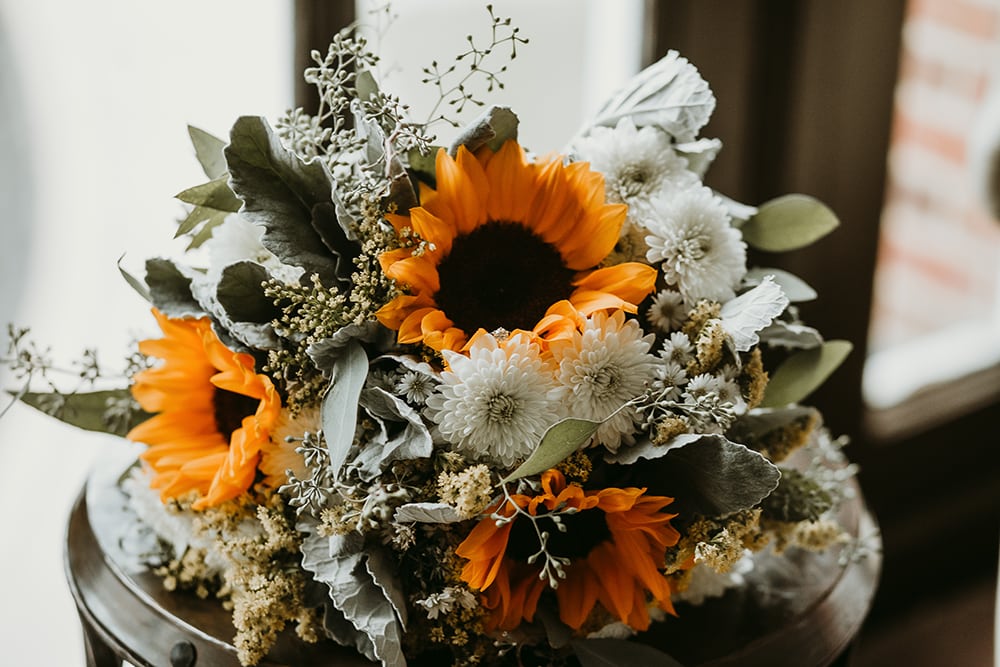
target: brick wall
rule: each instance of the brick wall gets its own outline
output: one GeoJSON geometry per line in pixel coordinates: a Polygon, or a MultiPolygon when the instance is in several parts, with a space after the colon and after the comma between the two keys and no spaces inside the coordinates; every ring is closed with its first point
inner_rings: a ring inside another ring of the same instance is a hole
{"type": "Polygon", "coordinates": [[[987,96],[1000,93],[1000,0],[910,0],[903,30],[903,48],[893,122],[887,195],[882,221],[871,328],[871,350],[877,350],[937,331],[952,323],[994,319],[998,314],[998,277],[1000,273],[1000,223],[985,211],[969,166],[974,130],[987,96]]]}

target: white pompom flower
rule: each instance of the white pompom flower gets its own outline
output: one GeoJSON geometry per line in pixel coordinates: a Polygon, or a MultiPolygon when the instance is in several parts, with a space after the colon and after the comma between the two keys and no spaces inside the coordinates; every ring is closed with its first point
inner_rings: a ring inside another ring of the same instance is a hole
{"type": "Polygon", "coordinates": [[[450,368],[441,374],[441,383],[426,402],[428,417],[437,424],[440,435],[471,459],[495,463],[507,469],[531,453],[548,427],[558,420],[561,414],[552,396],[555,386],[552,368],[542,359],[539,348],[524,334],[517,334],[501,342],[491,334],[481,334],[473,340],[467,356],[448,350],[442,351],[450,368]]]}
{"type": "Polygon", "coordinates": [[[675,285],[688,303],[703,299],[723,302],[735,297],[735,291],[746,272],[746,247],[739,232],[731,226],[727,211],[721,200],[708,188],[703,187],[679,193],[672,197],[657,198],[652,203],[653,216],[645,223],[650,233],[645,239],[649,249],[645,257],[652,263],[659,263],[669,285],[675,285]]]}
{"type": "Polygon", "coordinates": [[[626,320],[624,312],[618,311],[611,316],[598,312],[586,321],[581,332],[576,332],[572,339],[552,341],[550,347],[554,359],[558,364],[557,378],[559,385],[556,395],[568,410],[570,416],[594,420],[603,420],[616,413],[598,428],[594,443],[603,445],[612,451],[617,451],[623,442],[634,444],[634,433],[639,422],[639,415],[633,407],[618,410],[629,401],[641,395],[657,376],[658,358],[649,353],[656,335],[645,335],[634,318],[626,320]]]}

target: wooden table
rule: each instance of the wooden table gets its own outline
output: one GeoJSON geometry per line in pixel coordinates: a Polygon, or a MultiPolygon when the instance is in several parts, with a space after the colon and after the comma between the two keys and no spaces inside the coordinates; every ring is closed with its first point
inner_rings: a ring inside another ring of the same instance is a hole
{"type": "MultiPolygon", "coordinates": [[[[239,667],[231,641],[235,633],[229,613],[215,600],[165,591],[160,578],[143,569],[119,546],[128,539],[129,511],[116,482],[122,466],[99,466],[75,503],[68,522],[65,562],[67,576],[83,625],[88,667],[119,667],[123,658],[138,667],[239,667]]],[[[836,550],[822,554],[798,552],[792,569],[780,568],[764,559],[751,576],[758,589],[733,590],[700,606],[678,605],[679,616],[655,625],[642,639],[664,650],[688,667],[828,667],[847,664],[849,649],[872,602],[881,560],[878,554],[840,564],[836,550]],[[761,582],[766,582],[767,595],[761,595],[761,582]]],[[[315,645],[307,645],[284,636],[260,667],[369,667],[373,665],[353,651],[328,641],[315,645]]],[[[875,525],[859,493],[842,508],[840,519],[852,535],[876,534],[875,525]]]]}

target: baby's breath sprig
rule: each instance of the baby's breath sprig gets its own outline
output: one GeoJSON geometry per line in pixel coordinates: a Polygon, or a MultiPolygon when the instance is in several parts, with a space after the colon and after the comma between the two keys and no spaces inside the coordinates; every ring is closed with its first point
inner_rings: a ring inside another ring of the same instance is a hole
{"type": "Polygon", "coordinates": [[[456,56],[452,65],[443,68],[436,60],[423,69],[424,77],[421,81],[435,87],[438,92],[438,99],[423,124],[424,129],[443,121],[457,128],[460,123],[440,109],[444,104],[457,114],[461,113],[468,103],[480,107],[485,104],[469,86],[474,80],[482,80],[486,85],[486,92],[505,88],[500,76],[507,71],[507,65],[492,69],[485,65],[500,47],[510,47],[506,57],[513,61],[517,55],[517,46],[527,44],[529,40],[520,36],[520,28],[513,26],[510,17],[500,17],[494,14],[493,5],[486,5],[491,19],[491,36],[489,46],[478,47],[472,34],[467,36],[468,49],[456,56]],[[461,75],[459,67],[467,62],[469,68],[461,75]]]}

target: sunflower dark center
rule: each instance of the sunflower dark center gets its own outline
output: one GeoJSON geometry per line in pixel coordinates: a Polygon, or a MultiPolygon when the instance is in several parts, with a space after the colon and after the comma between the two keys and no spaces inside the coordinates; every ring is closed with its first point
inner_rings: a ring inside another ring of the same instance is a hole
{"type": "Polygon", "coordinates": [[[213,397],[214,416],[219,433],[228,439],[233,432],[240,428],[245,417],[255,414],[260,401],[251,397],[222,389],[216,388],[213,397]]]}
{"type": "MultiPolygon", "coordinates": [[[[568,530],[560,532],[554,523],[543,518],[539,523],[541,530],[548,532],[547,550],[550,555],[573,559],[584,558],[598,545],[610,539],[611,533],[606,520],[606,513],[598,509],[590,509],[571,514],[559,515],[568,530]]],[[[538,536],[530,520],[523,516],[515,519],[510,533],[506,552],[507,556],[521,562],[526,562],[529,557],[539,551],[541,547],[538,536]]]]}
{"type": "Polygon", "coordinates": [[[480,328],[491,331],[501,328],[509,330],[533,328],[551,304],[570,296],[574,271],[566,267],[557,249],[520,224],[504,221],[492,221],[454,240],[451,251],[438,265],[440,288],[434,298],[438,306],[458,328],[470,333],[480,328]]]}

